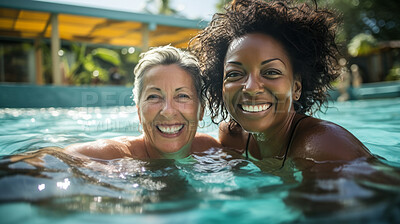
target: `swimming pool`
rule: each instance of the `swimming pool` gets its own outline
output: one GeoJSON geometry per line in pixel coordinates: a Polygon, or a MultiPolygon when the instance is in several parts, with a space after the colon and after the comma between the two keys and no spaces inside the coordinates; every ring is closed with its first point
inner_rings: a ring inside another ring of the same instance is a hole
{"type": "MultiPolygon", "coordinates": [[[[382,161],[390,166],[375,163],[371,165],[365,161],[356,161],[346,164],[317,164],[323,168],[317,172],[309,171],[315,178],[304,180],[305,173],[288,166],[283,170],[276,169],[276,164],[266,162],[254,163],[216,149],[177,161],[170,160],[146,161],[127,159],[108,161],[89,161],[71,157],[50,148],[42,152],[40,159],[37,152],[18,161],[10,161],[8,156],[47,147],[64,147],[69,144],[124,135],[138,135],[139,131],[135,107],[15,109],[0,109],[0,209],[1,223],[227,223],[286,223],[313,222],[334,223],[345,221],[392,223],[400,221],[400,191],[399,186],[369,178],[371,167],[386,173],[395,180],[400,180],[400,98],[379,100],[365,100],[337,103],[331,103],[326,114],[317,114],[321,118],[333,121],[345,127],[360,139],[372,152],[386,159],[382,161]],[[341,175],[335,176],[340,171],[341,175]]],[[[217,137],[217,127],[206,120],[206,125],[198,131],[217,137]]]]}

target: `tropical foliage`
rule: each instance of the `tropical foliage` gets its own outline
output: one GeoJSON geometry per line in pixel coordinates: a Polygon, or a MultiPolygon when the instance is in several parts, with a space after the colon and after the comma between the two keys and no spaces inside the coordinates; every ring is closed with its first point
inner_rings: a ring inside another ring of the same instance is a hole
{"type": "Polygon", "coordinates": [[[98,48],[91,50],[87,53],[87,47],[85,44],[81,44],[73,43],[70,48],[71,52],[70,51],[71,57],[62,57],[62,62],[64,70],[64,74],[70,83],[78,85],[83,84],[88,84],[100,82],[103,83],[108,82],[109,78],[109,70],[110,68],[119,66],[121,62],[119,55],[114,51],[109,49],[103,48],[98,48]]]}
{"type": "Polygon", "coordinates": [[[170,0],[147,0],[144,9],[145,12],[153,14],[173,15],[177,14],[178,12],[177,10],[173,9],[170,5],[170,0]]]}
{"type": "Polygon", "coordinates": [[[360,56],[364,56],[369,54],[374,51],[375,47],[376,47],[377,43],[376,39],[371,35],[363,33],[357,35],[352,39],[348,45],[348,52],[351,56],[355,57],[360,56]]]}
{"type": "MultiPolygon", "coordinates": [[[[351,40],[352,38],[361,33],[370,34],[379,41],[396,39],[400,39],[400,18],[399,14],[400,8],[400,1],[394,0],[336,0],[316,0],[317,4],[326,7],[330,8],[337,12],[342,18],[341,32],[338,36],[339,41],[345,43],[351,40]]],[[[218,0],[216,5],[217,10],[222,11],[223,6],[227,3],[231,2],[233,0],[218,0]]],[[[307,2],[311,3],[315,1],[311,0],[297,0],[300,2],[307,2]]]]}
{"type": "Polygon", "coordinates": [[[400,80],[400,62],[399,64],[395,64],[391,70],[390,70],[388,75],[386,76],[385,81],[391,81],[400,80]]]}

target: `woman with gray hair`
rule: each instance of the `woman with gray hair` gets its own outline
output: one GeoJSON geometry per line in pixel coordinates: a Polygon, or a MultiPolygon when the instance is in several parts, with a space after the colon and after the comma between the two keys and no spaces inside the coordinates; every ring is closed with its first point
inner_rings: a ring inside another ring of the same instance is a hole
{"type": "Polygon", "coordinates": [[[199,65],[197,59],[189,53],[170,46],[165,46],[152,49],[142,54],[138,64],[135,68],[135,85],[133,90],[134,100],[136,104],[139,120],[143,128],[143,135],[135,137],[126,136],[92,142],[76,144],[66,147],[66,152],[75,155],[101,159],[113,159],[125,157],[131,157],[139,159],[158,158],[176,159],[186,157],[194,152],[201,152],[213,147],[220,147],[219,143],[209,135],[196,133],[198,124],[204,113],[204,103],[201,96],[201,81],[199,65]]]}

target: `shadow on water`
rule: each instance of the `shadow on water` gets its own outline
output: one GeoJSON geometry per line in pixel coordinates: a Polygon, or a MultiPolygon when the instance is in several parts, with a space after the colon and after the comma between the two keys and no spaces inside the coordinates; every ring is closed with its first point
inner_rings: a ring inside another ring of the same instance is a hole
{"type": "Polygon", "coordinates": [[[59,148],[47,148],[38,151],[12,157],[4,158],[0,161],[0,202],[29,202],[42,207],[60,211],[86,211],[98,213],[144,213],[176,211],[190,209],[196,206],[196,199],[191,197],[194,191],[187,182],[184,177],[180,176],[174,160],[166,160],[148,161],[129,159],[124,159],[109,161],[98,161],[81,159],[63,153],[59,148]],[[173,203],[179,198],[180,203],[173,203]]]}
{"type": "Polygon", "coordinates": [[[43,214],[66,215],[77,212],[101,214],[174,214],[182,212],[189,212],[195,221],[208,222],[217,222],[231,220],[235,222],[245,221],[253,223],[266,221],[290,223],[295,222],[320,222],[329,223],[342,221],[347,222],[361,222],[398,223],[400,219],[400,168],[385,165],[379,159],[369,160],[357,160],[350,162],[316,162],[308,160],[288,160],[282,170],[280,160],[265,160],[257,162],[250,162],[237,155],[229,154],[220,149],[214,149],[179,160],[138,160],[129,158],[107,161],[100,161],[79,158],[64,154],[60,148],[45,148],[41,150],[0,158],[0,206],[15,203],[29,203],[40,208],[43,214]]]}
{"type": "Polygon", "coordinates": [[[308,222],[356,222],[379,223],[398,223],[400,220],[400,171],[399,167],[390,167],[377,158],[371,159],[360,159],[349,162],[334,161],[318,162],[303,160],[291,161],[301,168],[303,179],[297,187],[290,190],[288,196],[284,200],[286,205],[292,207],[300,209],[308,222]]]}

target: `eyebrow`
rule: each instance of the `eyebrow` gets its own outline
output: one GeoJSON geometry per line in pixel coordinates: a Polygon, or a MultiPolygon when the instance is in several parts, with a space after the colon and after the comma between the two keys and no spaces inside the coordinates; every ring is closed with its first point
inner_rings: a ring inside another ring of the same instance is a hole
{"type": "MultiPolygon", "coordinates": [[[[286,68],[286,65],[281,59],[277,58],[271,58],[273,59],[269,59],[261,62],[261,65],[263,65],[271,62],[277,60],[282,62],[285,66],[286,68]]],[[[237,61],[228,61],[227,63],[235,64],[238,65],[242,65],[242,63],[237,61]]]]}
{"type": "Polygon", "coordinates": [[[176,88],[175,91],[179,91],[185,89],[185,88],[188,89],[188,88],[184,86],[182,87],[176,88]]]}
{"type": "MultiPolygon", "coordinates": [[[[150,90],[154,90],[159,92],[163,92],[162,91],[160,88],[156,87],[151,87],[147,89],[150,90]]],[[[188,87],[182,86],[184,87],[179,87],[175,89],[175,91],[179,91],[185,89],[190,89],[188,87]]]]}
{"type": "Polygon", "coordinates": [[[161,92],[161,89],[156,87],[150,87],[145,90],[153,90],[161,92]]]}

